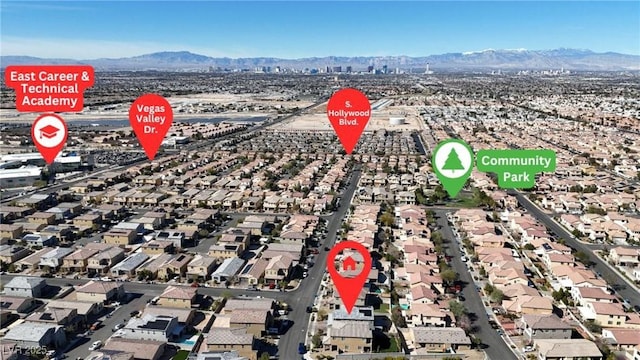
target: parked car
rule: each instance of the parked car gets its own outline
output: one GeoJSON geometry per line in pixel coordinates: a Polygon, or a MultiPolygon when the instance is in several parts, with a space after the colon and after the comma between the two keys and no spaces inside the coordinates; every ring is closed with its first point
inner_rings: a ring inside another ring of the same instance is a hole
{"type": "Polygon", "coordinates": [[[117,324],[113,327],[112,332],[115,332],[123,328],[124,328],[125,324],[121,323],[120,323],[118,324],[117,324]]]}
{"type": "Polygon", "coordinates": [[[132,317],[134,317],[140,314],[140,311],[139,310],[135,310],[131,312],[130,315],[132,317]]]}
{"type": "Polygon", "coordinates": [[[299,355],[300,354],[305,354],[307,351],[306,347],[304,343],[299,343],[298,348],[299,355]]]}
{"type": "Polygon", "coordinates": [[[98,340],[98,341],[93,342],[91,346],[89,348],[90,351],[93,351],[99,349],[102,345],[102,341],[98,340]]]}

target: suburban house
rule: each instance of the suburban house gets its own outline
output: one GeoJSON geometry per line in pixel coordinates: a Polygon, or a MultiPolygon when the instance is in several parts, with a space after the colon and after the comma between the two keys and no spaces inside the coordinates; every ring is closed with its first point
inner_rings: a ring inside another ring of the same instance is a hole
{"type": "Polygon", "coordinates": [[[583,319],[593,320],[603,327],[625,327],[626,325],[627,314],[619,303],[610,303],[588,302],[586,305],[578,308],[583,319]]]}
{"type": "Polygon", "coordinates": [[[124,295],[124,288],[121,284],[116,282],[94,281],[92,280],[85,284],[77,287],[75,293],[78,301],[95,302],[99,301],[105,303],[121,299],[124,295]]]}
{"type": "Polygon", "coordinates": [[[209,351],[221,352],[219,351],[227,351],[232,349],[237,352],[240,356],[247,358],[249,360],[257,360],[257,352],[253,349],[254,345],[254,337],[252,334],[248,334],[244,329],[235,329],[220,327],[212,327],[206,337],[206,349],[209,351]]]}
{"type": "Polygon", "coordinates": [[[426,354],[432,352],[437,352],[444,353],[449,351],[449,349],[457,350],[462,349],[469,349],[471,345],[471,341],[463,329],[455,327],[444,328],[440,327],[414,327],[410,329],[407,341],[410,350],[416,351],[415,354],[426,354]]]}
{"type": "Polygon", "coordinates": [[[46,285],[44,279],[31,277],[15,277],[8,282],[4,287],[4,291],[6,296],[14,296],[30,298],[37,298],[42,296],[46,285]]]}
{"type": "Polygon", "coordinates": [[[24,349],[34,349],[43,347],[64,348],[67,341],[65,332],[63,326],[46,323],[24,322],[13,327],[7,332],[3,338],[3,342],[13,342],[24,349]]]}
{"type": "Polygon", "coordinates": [[[230,328],[240,328],[245,329],[246,332],[255,336],[256,337],[260,337],[266,334],[267,329],[271,327],[273,323],[273,317],[270,311],[250,309],[235,309],[225,316],[229,317],[230,328]]]}
{"type": "MultiPolygon", "coordinates": [[[[110,356],[110,360],[125,360],[118,357],[123,353],[131,353],[131,359],[142,360],[159,360],[165,351],[166,343],[164,342],[149,340],[145,340],[126,338],[119,338],[111,337],[99,351],[100,352],[106,352],[110,351],[119,353],[118,356],[110,356]]],[[[104,355],[101,359],[106,359],[104,355]]]]}
{"type": "Polygon", "coordinates": [[[187,277],[194,280],[203,281],[209,280],[209,276],[214,269],[216,264],[216,260],[212,257],[206,255],[196,254],[191,261],[187,264],[187,277]]]}
{"type": "Polygon", "coordinates": [[[539,339],[570,339],[572,334],[573,327],[562,321],[559,317],[554,314],[547,315],[531,314],[524,314],[516,323],[519,331],[525,338],[529,342],[533,342],[539,339]]]}
{"type": "Polygon", "coordinates": [[[164,291],[159,297],[157,304],[161,306],[177,308],[190,309],[195,306],[197,306],[196,300],[197,296],[197,288],[192,287],[176,286],[168,286],[164,291]]]}
{"type": "Polygon", "coordinates": [[[607,340],[607,343],[614,345],[616,349],[620,351],[624,351],[631,355],[634,351],[634,348],[640,344],[640,331],[637,329],[622,329],[611,328],[607,329],[602,329],[602,337],[607,340]]]}
{"type": "Polygon", "coordinates": [[[20,314],[27,313],[31,309],[37,304],[34,298],[27,297],[23,297],[9,296],[3,295],[0,299],[0,310],[8,311],[20,314]]]}
{"type": "Polygon", "coordinates": [[[181,332],[178,323],[177,318],[173,316],[168,316],[145,314],[141,317],[132,317],[129,321],[119,333],[120,337],[128,339],[147,340],[163,342],[173,341],[180,338],[181,332]]]}
{"type": "Polygon", "coordinates": [[[584,339],[541,339],[535,341],[535,349],[538,351],[538,360],[602,360],[602,355],[596,344],[594,342],[584,339]]]}
{"type": "Polygon", "coordinates": [[[98,250],[84,247],[80,248],[66,256],[63,260],[61,270],[67,272],[74,272],[85,273],[87,270],[88,262],[89,258],[98,253],[98,250]]]}
{"type": "Polygon", "coordinates": [[[324,351],[332,351],[356,353],[370,353],[372,350],[372,345],[374,325],[373,321],[347,320],[341,320],[331,319],[332,321],[327,323],[327,333],[323,340],[324,351]]]}
{"type": "Polygon", "coordinates": [[[451,326],[454,316],[447,310],[443,309],[439,306],[440,305],[416,302],[418,303],[412,303],[410,309],[402,312],[405,312],[405,317],[412,326],[423,326],[440,327],[451,326]]]}
{"type": "Polygon", "coordinates": [[[618,266],[635,268],[640,264],[640,249],[632,247],[623,247],[619,246],[621,247],[616,247],[610,250],[609,254],[608,259],[618,266]]]}
{"type": "Polygon", "coordinates": [[[292,268],[293,260],[288,254],[283,254],[270,259],[265,269],[265,273],[264,277],[266,283],[277,283],[280,281],[289,279],[290,272],[292,268]]]}
{"type": "Polygon", "coordinates": [[[87,270],[89,274],[96,274],[101,275],[108,274],[111,268],[125,259],[125,253],[123,249],[117,246],[110,246],[105,249],[99,250],[99,252],[89,258],[87,265],[87,270]]]}

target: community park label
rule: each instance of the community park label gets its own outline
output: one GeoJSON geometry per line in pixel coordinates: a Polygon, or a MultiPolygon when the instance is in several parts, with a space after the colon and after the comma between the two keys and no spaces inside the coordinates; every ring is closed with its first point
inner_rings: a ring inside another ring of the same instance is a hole
{"type": "Polygon", "coordinates": [[[554,172],[556,167],[556,155],[555,151],[547,149],[533,150],[501,150],[493,149],[491,150],[479,150],[476,157],[476,165],[478,170],[482,172],[488,172],[497,174],[499,187],[505,189],[527,189],[535,186],[535,175],[542,172],[554,172]]]}

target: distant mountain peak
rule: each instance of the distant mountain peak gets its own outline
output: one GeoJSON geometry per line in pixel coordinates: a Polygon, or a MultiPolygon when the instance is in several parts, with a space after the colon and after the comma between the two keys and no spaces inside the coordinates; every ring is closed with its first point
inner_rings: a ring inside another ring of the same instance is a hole
{"type": "Polygon", "coordinates": [[[162,52],[158,52],[147,54],[145,54],[138,56],[132,58],[137,59],[153,59],[159,61],[167,61],[198,62],[204,62],[213,59],[205,55],[197,54],[187,51],[164,51],[162,52]]]}
{"type": "Polygon", "coordinates": [[[547,50],[531,50],[517,48],[500,50],[490,49],[416,57],[404,56],[337,56],[313,57],[297,59],[285,59],[269,57],[236,58],[220,57],[211,57],[187,51],[163,51],[126,58],[82,60],[60,59],[47,59],[25,56],[1,56],[0,61],[1,66],[28,64],[76,64],[81,63],[93,65],[98,71],[115,70],[206,70],[210,67],[219,67],[227,69],[252,69],[264,67],[275,67],[303,69],[308,68],[322,69],[328,66],[350,66],[355,71],[360,71],[372,65],[379,67],[386,65],[390,68],[424,68],[428,63],[431,70],[437,71],[441,70],[458,71],[499,69],[504,70],[543,70],[556,69],[591,71],[640,71],[640,56],[620,54],[615,52],[597,53],[587,49],[562,48],[547,50]]]}

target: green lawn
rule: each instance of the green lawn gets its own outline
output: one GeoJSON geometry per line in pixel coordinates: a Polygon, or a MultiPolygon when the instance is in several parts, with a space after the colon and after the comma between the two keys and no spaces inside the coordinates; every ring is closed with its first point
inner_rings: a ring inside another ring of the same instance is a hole
{"type": "Polygon", "coordinates": [[[388,313],[389,311],[389,305],[385,303],[383,303],[379,306],[381,307],[375,312],[388,313]]]}
{"type": "Polygon", "coordinates": [[[390,345],[388,349],[381,350],[382,353],[390,353],[399,352],[400,350],[397,342],[397,338],[395,337],[391,337],[390,340],[390,345]]]}
{"type": "Polygon", "coordinates": [[[459,194],[456,198],[447,202],[447,205],[454,207],[467,208],[473,208],[478,207],[478,203],[476,199],[475,200],[471,194],[467,195],[459,194]]]}
{"type": "Polygon", "coordinates": [[[174,360],[186,360],[188,357],[189,353],[190,352],[185,350],[181,350],[177,352],[177,354],[171,359],[174,360]]]}

